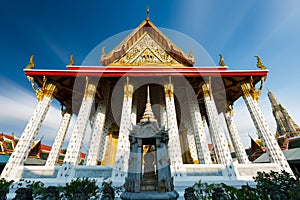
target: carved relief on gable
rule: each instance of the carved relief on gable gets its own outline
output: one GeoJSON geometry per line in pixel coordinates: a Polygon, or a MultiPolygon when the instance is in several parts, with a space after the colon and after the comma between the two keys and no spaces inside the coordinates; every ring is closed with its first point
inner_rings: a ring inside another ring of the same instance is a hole
{"type": "Polygon", "coordinates": [[[149,64],[175,65],[180,65],[180,63],[178,62],[173,58],[154,40],[147,34],[145,34],[132,48],[131,47],[122,58],[112,63],[116,65],[121,64],[130,64],[134,65],[149,64]]]}

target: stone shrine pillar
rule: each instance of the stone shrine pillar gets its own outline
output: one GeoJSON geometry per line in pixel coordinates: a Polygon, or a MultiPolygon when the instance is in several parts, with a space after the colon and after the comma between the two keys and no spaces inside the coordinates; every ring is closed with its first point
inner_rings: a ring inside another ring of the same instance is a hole
{"type": "Polygon", "coordinates": [[[245,149],[243,145],[237,128],[235,123],[233,119],[233,110],[232,106],[228,106],[228,108],[225,114],[224,115],[228,130],[236,155],[237,158],[239,163],[242,164],[250,164],[250,162],[246,153],[245,149]]]}
{"type": "Polygon", "coordinates": [[[128,163],[130,144],[128,139],[129,135],[129,131],[132,127],[131,122],[132,100],[133,94],[133,85],[129,83],[129,79],[127,76],[127,81],[124,86],[124,95],[122,111],[121,118],[119,133],[118,145],[117,149],[115,167],[112,174],[112,179],[115,180],[124,181],[127,173],[128,163]]]}
{"type": "Polygon", "coordinates": [[[180,143],[178,128],[176,113],[175,103],[174,98],[174,89],[170,79],[170,82],[164,86],[165,96],[166,105],[167,121],[168,126],[167,127],[169,130],[169,144],[172,144],[168,146],[169,153],[171,165],[171,170],[172,176],[176,177],[178,176],[182,176],[182,171],[181,173],[180,169],[183,163],[182,158],[182,154],[181,150],[180,143]]]}
{"type": "Polygon", "coordinates": [[[214,143],[215,153],[219,156],[216,156],[219,164],[224,164],[226,167],[228,172],[227,176],[230,180],[235,174],[232,163],[233,161],[231,156],[226,138],[220,121],[215,103],[212,94],[211,89],[211,85],[209,84],[204,83],[202,86],[204,101],[207,113],[209,124],[209,129],[213,139],[212,140],[215,144],[214,143]]]}
{"type": "Polygon", "coordinates": [[[89,81],[89,78],[86,78],[86,86],[83,99],[82,102],[72,134],[70,140],[64,160],[64,163],[67,163],[71,165],[78,165],[80,161],[80,157],[83,140],[86,131],[86,127],[90,116],[91,110],[94,100],[96,89],[96,84],[92,82],[89,81]]]}
{"type": "Polygon", "coordinates": [[[19,141],[14,150],[8,161],[1,174],[1,178],[5,178],[7,180],[14,180],[15,171],[18,166],[22,166],[27,158],[30,150],[37,135],[43,121],[49,109],[50,105],[57,90],[56,86],[52,83],[47,83],[44,77],[44,83],[41,89],[36,91],[38,98],[38,103],[36,108],[19,140],[19,141]]]}
{"type": "Polygon", "coordinates": [[[105,87],[104,89],[103,87],[103,99],[99,102],[95,115],[95,119],[93,128],[92,133],[91,141],[90,142],[86,165],[89,166],[94,166],[98,164],[100,153],[100,148],[102,143],[104,128],[105,121],[106,115],[106,111],[108,104],[110,89],[109,87],[105,87]]]}
{"type": "Polygon", "coordinates": [[[249,82],[245,82],[241,84],[241,88],[243,92],[244,93],[243,98],[256,128],[257,129],[257,133],[259,137],[262,141],[266,149],[266,151],[270,159],[270,162],[275,163],[277,163],[282,169],[286,171],[292,175],[294,175],[286,159],[275,138],[275,135],[272,134],[270,128],[261,111],[256,100],[254,99],[258,99],[258,97],[255,89],[253,85],[249,82]]]}
{"type": "Polygon", "coordinates": [[[48,156],[45,166],[55,166],[59,157],[60,151],[62,146],[68,129],[71,119],[71,111],[66,109],[62,111],[62,117],[63,115],[59,129],[54,142],[52,146],[51,150],[48,156]]]}

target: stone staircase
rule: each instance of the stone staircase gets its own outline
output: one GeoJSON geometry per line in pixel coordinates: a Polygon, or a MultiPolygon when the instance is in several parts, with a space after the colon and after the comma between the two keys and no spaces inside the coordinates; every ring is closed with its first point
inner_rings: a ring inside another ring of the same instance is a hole
{"type": "Polygon", "coordinates": [[[142,175],[141,186],[141,191],[156,191],[158,190],[157,177],[154,172],[147,172],[149,173],[144,173],[143,177],[142,175]]]}

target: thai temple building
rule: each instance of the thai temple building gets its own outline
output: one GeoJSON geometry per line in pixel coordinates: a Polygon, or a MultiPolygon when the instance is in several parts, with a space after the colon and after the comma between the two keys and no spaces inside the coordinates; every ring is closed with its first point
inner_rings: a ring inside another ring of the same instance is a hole
{"type": "MultiPolygon", "coordinates": [[[[42,181],[48,185],[64,184],[72,179],[87,177],[94,179],[100,184],[107,176],[117,185],[125,184],[127,193],[138,193],[142,191],[177,192],[183,197],[183,189],[193,185],[197,181],[223,183],[237,186],[246,182],[253,183],[252,177],[259,171],[286,171],[294,175],[275,138],[257,102],[268,71],[257,56],[257,70],[230,70],[224,63],[224,58],[220,55],[219,66],[194,66],[195,59],[192,53],[187,54],[178,47],[154,25],[147,14],[146,19],[109,53],[99,52],[99,62],[101,66],[76,66],[72,56],[67,69],[59,70],[35,69],[32,56],[29,65],[23,70],[30,81],[38,99],[38,103],[0,177],[17,181],[21,179],[42,181]],[[24,166],[44,119],[53,100],[57,101],[63,106],[62,120],[47,160],[44,166],[24,166]],[[271,163],[253,163],[249,161],[233,118],[233,105],[239,98],[243,99],[255,126],[258,136],[262,141],[271,163]],[[81,162],[82,146],[88,124],[92,124],[92,133],[85,163],[81,162]],[[57,163],[67,130],[72,128],[72,132],[62,165],[57,163]],[[233,160],[220,116],[225,118],[227,128],[237,159],[233,160]],[[69,127],[71,117],[77,115],[74,127],[69,127]],[[210,137],[213,153],[209,151],[209,141],[206,135],[210,137]],[[210,134],[203,129],[206,123],[210,134]],[[257,90],[256,85],[260,85],[257,90]]],[[[278,129],[279,134],[296,134],[297,127],[292,124],[286,124],[290,129],[278,129]]],[[[273,111],[280,117],[289,117],[284,113],[280,113],[274,107],[273,111]]],[[[123,199],[130,199],[130,195],[125,194],[123,199]]]]}

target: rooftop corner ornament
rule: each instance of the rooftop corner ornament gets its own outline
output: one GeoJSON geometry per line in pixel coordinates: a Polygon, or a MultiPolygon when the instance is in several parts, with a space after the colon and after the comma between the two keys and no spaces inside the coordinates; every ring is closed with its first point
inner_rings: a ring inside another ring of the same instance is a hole
{"type": "Polygon", "coordinates": [[[226,64],[224,62],[224,56],[223,58],[222,54],[219,54],[220,59],[219,60],[219,65],[222,66],[226,66],[226,64]]]}
{"type": "Polygon", "coordinates": [[[34,55],[31,55],[29,62],[29,64],[24,68],[27,69],[31,69],[35,66],[34,59],[34,55]]]}
{"type": "Polygon", "coordinates": [[[257,67],[261,69],[262,70],[266,70],[267,68],[263,65],[260,57],[259,56],[255,56],[257,59],[257,67]]]}
{"type": "Polygon", "coordinates": [[[75,64],[74,59],[74,55],[72,53],[70,56],[70,60],[69,65],[74,65],[75,64]]]}

